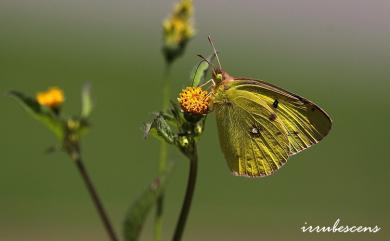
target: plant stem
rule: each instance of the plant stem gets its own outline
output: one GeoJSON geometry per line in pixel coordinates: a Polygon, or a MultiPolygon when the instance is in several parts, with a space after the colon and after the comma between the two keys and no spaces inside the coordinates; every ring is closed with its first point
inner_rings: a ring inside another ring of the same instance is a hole
{"type": "Polygon", "coordinates": [[[190,165],[186,191],[185,195],[184,200],[180,214],[179,219],[176,226],[174,235],[172,240],[175,241],[180,241],[184,230],[189,213],[191,206],[192,201],[196,183],[198,158],[197,153],[196,145],[194,142],[194,146],[192,154],[189,159],[190,159],[190,165]]]}
{"type": "MultiPolygon", "coordinates": [[[[157,241],[161,241],[162,231],[162,218],[163,214],[164,198],[163,194],[162,194],[158,197],[156,205],[156,210],[154,228],[154,240],[157,241]]],[[[166,168],[166,164],[168,147],[166,142],[161,140],[160,145],[160,160],[159,173],[161,174],[166,168]]]]}
{"type": "Polygon", "coordinates": [[[170,63],[166,63],[166,64],[163,77],[163,110],[165,111],[169,106],[170,95],[171,83],[170,73],[171,71],[171,65],[170,63]]]}
{"type": "Polygon", "coordinates": [[[106,212],[99,197],[90,177],[89,176],[87,171],[82,161],[80,154],[74,155],[74,152],[73,155],[70,155],[73,160],[74,158],[74,160],[83,180],[88,190],[92,200],[94,204],[103,223],[107,233],[110,238],[111,241],[116,241],[120,240],[117,237],[106,212]]]}
{"type": "MultiPolygon", "coordinates": [[[[158,198],[156,206],[156,210],[154,228],[154,241],[161,241],[162,232],[162,228],[164,199],[164,195],[162,193],[158,198]]],[[[163,105],[163,111],[167,110],[169,106],[170,90],[171,86],[170,75],[171,64],[167,62],[165,67],[163,81],[163,97],[162,101],[163,105]]],[[[159,170],[159,174],[163,173],[167,167],[168,149],[168,145],[164,140],[160,142],[160,151],[159,170]]]]}

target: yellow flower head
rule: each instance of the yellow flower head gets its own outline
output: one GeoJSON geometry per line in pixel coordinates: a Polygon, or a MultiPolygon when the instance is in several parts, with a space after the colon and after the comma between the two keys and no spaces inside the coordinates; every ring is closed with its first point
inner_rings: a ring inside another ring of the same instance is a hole
{"type": "Polygon", "coordinates": [[[210,98],[207,91],[203,90],[199,87],[188,87],[184,89],[183,89],[179,96],[178,100],[182,109],[186,112],[188,113],[197,114],[205,114],[208,112],[209,108],[209,104],[210,98]]]}
{"type": "Polygon", "coordinates": [[[63,90],[57,87],[53,87],[44,92],[40,92],[36,95],[36,99],[37,101],[40,105],[48,107],[53,108],[59,107],[64,101],[65,100],[63,90]]]}
{"type": "Polygon", "coordinates": [[[180,2],[175,5],[173,13],[174,16],[180,16],[184,18],[188,18],[192,16],[193,12],[193,5],[192,0],[181,0],[180,2]]]}
{"type": "Polygon", "coordinates": [[[192,0],[182,0],[178,3],[177,3],[170,18],[166,19],[163,23],[164,37],[164,44],[167,46],[174,46],[183,44],[187,41],[194,35],[194,31],[191,20],[191,17],[193,13],[193,9],[192,0]]]}

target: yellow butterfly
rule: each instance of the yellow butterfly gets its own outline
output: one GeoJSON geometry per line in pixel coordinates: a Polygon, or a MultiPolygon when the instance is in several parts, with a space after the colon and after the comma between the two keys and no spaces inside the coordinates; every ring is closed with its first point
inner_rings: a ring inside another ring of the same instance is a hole
{"type": "Polygon", "coordinates": [[[302,97],[263,81],[246,78],[234,78],[222,69],[213,43],[209,40],[212,45],[220,67],[213,70],[213,86],[211,92],[210,110],[215,111],[221,147],[232,173],[237,176],[258,177],[271,175],[284,165],[289,157],[317,143],[325,137],[331,129],[332,121],[329,115],[314,103],[302,97]]]}

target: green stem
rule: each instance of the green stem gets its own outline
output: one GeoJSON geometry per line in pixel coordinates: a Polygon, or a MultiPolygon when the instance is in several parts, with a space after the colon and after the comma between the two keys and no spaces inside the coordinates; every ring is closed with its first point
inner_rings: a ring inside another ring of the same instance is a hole
{"type": "Polygon", "coordinates": [[[196,183],[197,171],[197,165],[198,161],[196,145],[194,142],[194,146],[192,155],[190,155],[190,165],[186,191],[185,195],[184,200],[180,214],[179,219],[176,226],[174,235],[172,240],[175,241],[180,241],[184,230],[189,213],[191,206],[192,201],[196,183]]]}
{"type": "Polygon", "coordinates": [[[87,189],[89,193],[97,211],[102,221],[108,235],[111,241],[116,241],[120,240],[118,239],[111,223],[105,210],[96,190],[90,177],[82,161],[78,145],[77,143],[68,153],[70,157],[75,163],[78,169],[87,189]]]}
{"type": "Polygon", "coordinates": [[[169,106],[170,95],[171,83],[170,73],[171,69],[171,64],[169,63],[167,63],[165,68],[163,81],[163,111],[165,111],[169,106]]]}
{"type": "MultiPolygon", "coordinates": [[[[154,228],[154,241],[161,241],[163,221],[163,212],[164,200],[164,196],[162,193],[158,198],[156,206],[156,210],[154,228]]],[[[167,110],[169,106],[170,95],[171,83],[170,76],[171,63],[166,63],[163,80],[163,100],[162,98],[163,106],[163,111],[167,110]]],[[[160,142],[160,151],[159,170],[159,174],[163,173],[167,167],[168,149],[168,145],[164,140],[160,142]]]]}

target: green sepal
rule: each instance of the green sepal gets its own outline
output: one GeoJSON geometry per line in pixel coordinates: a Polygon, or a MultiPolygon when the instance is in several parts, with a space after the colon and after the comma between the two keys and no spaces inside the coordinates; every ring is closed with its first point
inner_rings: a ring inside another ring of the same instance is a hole
{"type": "Polygon", "coordinates": [[[212,54],[205,59],[207,60],[203,60],[194,66],[192,71],[190,77],[192,81],[192,86],[197,86],[201,83],[204,83],[209,69],[212,67],[209,63],[211,63],[213,60],[215,56],[215,54],[212,54]]]}
{"type": "Polygon", "coordinates": [[[168,64],[169,64],[173,63],[176,59],[182,55],[183,55],[185,48],[188,42],[188,40],[184,40],[186,41],[183,41],[178,44],[165,44],[162,49],[163,54],[167,63],[168,64]]]}
{"type": "Polygon", "coordinates": [[[161,139],[161,138],[167,142],[167,143],[171,144],[175,142],[175,135],[167,121],[162,113],[157,113],[154,119],[150,122],[145,124],[144,131],[144,137],[146,138],[150,135],[151,135],[159,139],[161,139]]]}
{"type": "Polygon", "coordinates": [[[23,106],[25,110],[31,114],[36,119],[45,125],[50,130],[54,133],[56,137],[62,140],[64,136],[64,126],[63,122],[59,116],[51,109],[47,107],[40,105],[36,100],[17,91],[10,91],[9,94],[17,100],[23,106]]]}
{"type": "Polygon", "coordinates": [[[156,178],[153,181],[143,193],[133,203],[127,213],[123,225],[123,235],[125,241],[134,241],[138,240],[142,230],[144,224],[150,211],[156,204],[159,196],[164,192],[167,181],[172,169],[172,165],[169,165],[166,171],[156,178]]]}

